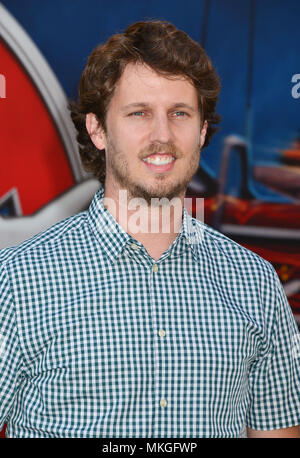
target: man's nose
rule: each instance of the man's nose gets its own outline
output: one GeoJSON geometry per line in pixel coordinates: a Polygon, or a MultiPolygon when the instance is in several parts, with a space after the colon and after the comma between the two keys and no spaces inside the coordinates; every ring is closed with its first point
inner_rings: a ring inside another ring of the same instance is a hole
{"type": "Polygon", "coordinates": [[[171,121],[168,116],[167,114],[158,114],[154,116],[153,117],[151,125],[150,140],[151,142],[155,142],[166,143],[174,141],[171,126],[171,121]]]}

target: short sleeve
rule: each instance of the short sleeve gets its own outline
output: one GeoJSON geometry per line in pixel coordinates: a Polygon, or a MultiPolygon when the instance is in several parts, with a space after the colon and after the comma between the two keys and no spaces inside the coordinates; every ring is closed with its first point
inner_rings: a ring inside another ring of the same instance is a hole
{"type": "Polygon", "coordinates": [[[22,362],[23,362],[20,350],[16,324],[13,300],[10,290],[5,268],[0,263],[0,431],[7,419],[20,383],[22,362]]]}
{"type": "Polygon", "coordinates": [[[274,319],[269,336],[268,350],[251,367],[249,375],[249,407],[246,418],[247,427],[258,430],[270,430],[291,427],[300,424],[300,335],[288,301],[276,272],[272,266],[273,281],[270,287],[275,289],[275,294],[265,294],[269,298],[275,298],[275,304],[268,304],[274,307],[274,319]]]}

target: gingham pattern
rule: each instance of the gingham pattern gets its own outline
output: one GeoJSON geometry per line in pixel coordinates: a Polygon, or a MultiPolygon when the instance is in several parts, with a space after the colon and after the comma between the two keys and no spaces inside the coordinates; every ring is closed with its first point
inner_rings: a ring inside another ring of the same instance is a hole
{"type": "Polygon", "coordinates": [[[102,205],[103,188],[99,189],[88,211],[67,219],[21,245],[0,252],[0,397],[0,427],[7,421],[7,437],[240,437],[246,426],[256,429],[276,429],[299,424],[299,405],[300,355],[295,349],[298,339],[298,331],[289,306],[275,271],[269,263],[216,231],[194,219],[184,210],[182,230],[169,249],[155,262],[140,243],[127,234],[102,205]]]}

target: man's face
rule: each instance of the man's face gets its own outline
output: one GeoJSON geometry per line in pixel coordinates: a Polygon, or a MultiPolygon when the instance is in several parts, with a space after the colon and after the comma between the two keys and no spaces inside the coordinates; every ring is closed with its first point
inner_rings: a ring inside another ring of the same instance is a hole
{"type": "Polygon", "coordinates": [[[159,75],[151,69],[141,64],[128,64],[125,69],[117,85],[108,109],[106,121],[106,132],[102,132],[98,147],[106,149],[106,179],[105,186],[111,189],[126,189],[129,197],[143,197],[149,204],[152,197],[173,199],[171,198],[184,195],[189,182],[198,169],[201,147],[204,143],[206,131],[206,122],[200,133],[200,116],[196,89],[191,83],[182,78],[167,78],[159,75]]]}

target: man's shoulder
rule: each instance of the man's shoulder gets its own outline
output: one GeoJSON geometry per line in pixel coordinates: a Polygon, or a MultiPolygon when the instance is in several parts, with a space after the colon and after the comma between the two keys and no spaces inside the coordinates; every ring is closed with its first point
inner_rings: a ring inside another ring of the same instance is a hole
{"type": "Polygon", "coordinates": [[[17,261],[25,256],[29,260],[31,256],[35,256],[37,253],[46,252],[49,250],[55,250],[55,247],[61,246],[66,240],[77,236],[81,232],[82,228],[86,221],[87,212],[85,211],[66,218],[50,227],[44,231],[39,233],[28,239],[18,245],[6,248],[0,250],[0,267],[17,261]]]}
{"type": "Polygon", "coordinates": [[[235,241],[207,224],[193,218],[193,221],[199,233],[201,233],[201,242],[204,246],[211,254],[213,258],[221,263],[231,264],[243,270],[248,270],[251,268],[256,267],[259,272],[263,271],[273,276],[274,272],[274,269],[270,262],[263,258],[261,256],[235,241]]]}

